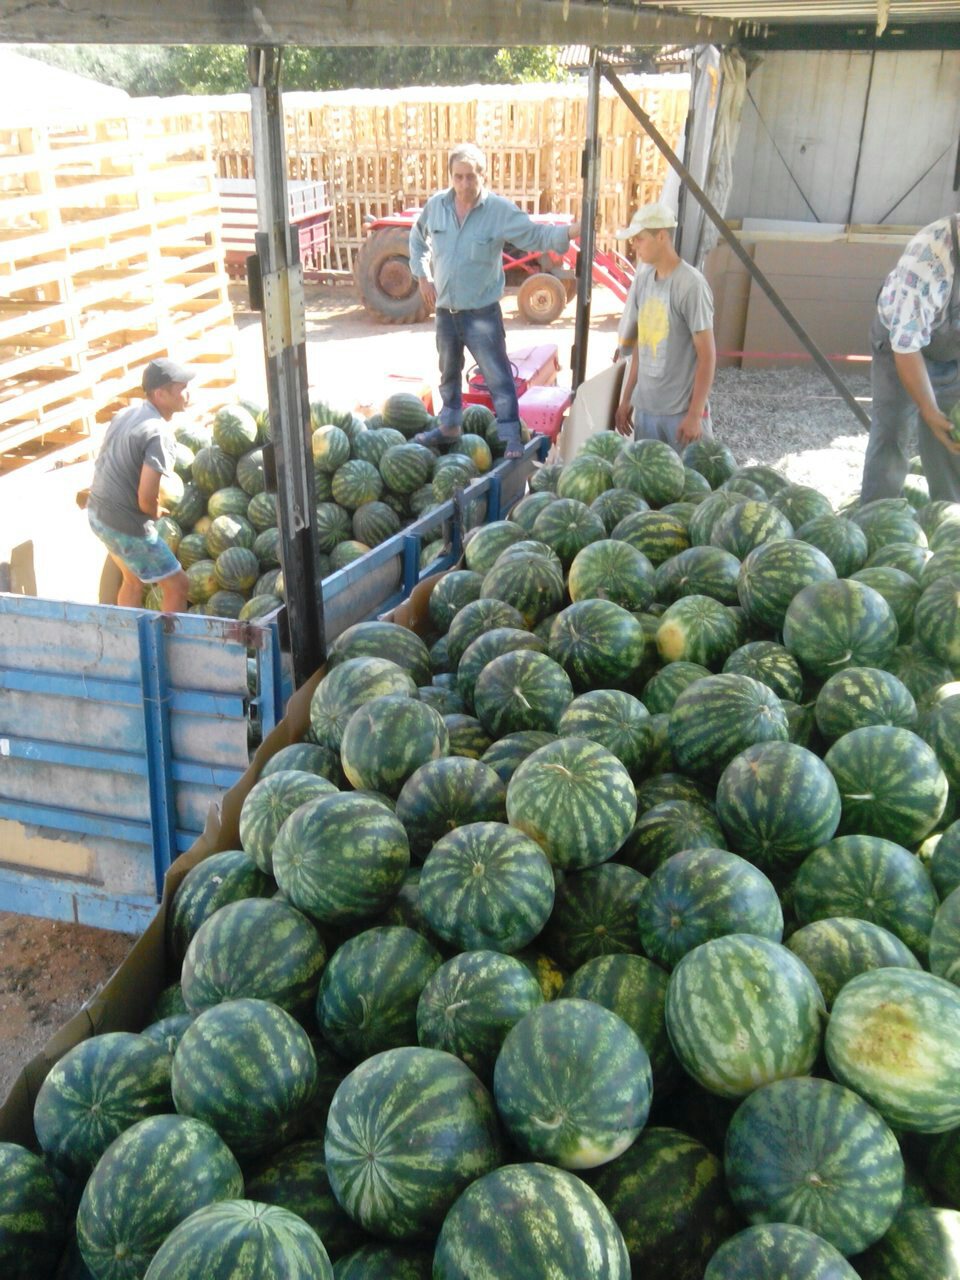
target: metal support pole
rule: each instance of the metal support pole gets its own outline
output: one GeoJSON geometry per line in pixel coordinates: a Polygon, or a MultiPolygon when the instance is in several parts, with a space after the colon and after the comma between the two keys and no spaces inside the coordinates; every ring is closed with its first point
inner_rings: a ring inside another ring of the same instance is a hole
{"type": "Polygon", "coordinates": [[[625,88],[613,70],[604,64],[603,73],[626,105],[700,204],[707,216],[726,241],[780,315],[811,355],[817,365],[864,427],[869,428],[870,418],[835,369],[783,302],[765,275],[745,250],[700,186],[679,159],[648,116],[625,88]]]}
{"type": "Polygon", "coordinates": [[[161,897],[165,875],[177,853],[177,832],[176,801],[172,770],[173,755],[171,745],[169,720],[171,695],[167,674],[165,629],[177,625],[169,616],[143,612],[138,619],[140,671],[147,767],[150,822],[153,840],[154,875],[157,901],[161,897]]]}
{"type": "Polygon", "coordinates": [[[596,239],[595,225],[598,184],[600,142],[598,134],[599,101],[601,77],[601,66],[598,49],[594,48],[591,52],[588,86],[586,132],[581,171],[584,184],[581,221],[580,247],[577,266],[578,285],[574,343],[571,353],[572,386],[575,391],[586,378],[586,360],[592,298],[592,270],[596,239]]]}
{"type": "Polygon", "coordinates": [[[313,468],[306,359],[303,285],[298,241],[290,228],[285,155],[284,124],[280,89],[281,49],[260,46],[248,49],[253,149],[259,228],[256,238],[259,265],[258,280],[278,502],[278,522],[281,533],[281,555],[295,685],[299,688],[321,663],[325,655],[322,594],[315,534],[313,468]]]}

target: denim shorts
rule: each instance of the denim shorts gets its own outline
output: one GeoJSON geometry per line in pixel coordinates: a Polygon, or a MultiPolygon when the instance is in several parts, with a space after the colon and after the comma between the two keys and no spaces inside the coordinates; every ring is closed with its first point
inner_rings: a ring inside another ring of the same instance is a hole
{"type": "Polygon", "coordinates": [[[155,524],[149,523],[150,533],[143,537],[123,533],[113,530],[101,522],[89,505],[87,511],[90,528],[112,554],[122,561],[133,574],[143,583],[155,583],[170,577],[180,571],[181,566],[172,550],[159,536],[155,524]]]}

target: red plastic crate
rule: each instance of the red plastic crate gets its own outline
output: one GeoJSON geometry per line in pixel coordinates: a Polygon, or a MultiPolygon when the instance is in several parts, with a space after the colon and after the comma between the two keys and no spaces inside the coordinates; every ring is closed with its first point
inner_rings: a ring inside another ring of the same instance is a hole
{"type": "Polygon", "coordinates": [[[569,389],[557,386],[535,385],[530,387],[519,399],[520,418],[530,430],[548,436],[552,443],[556,442],[560,432],[566,412],[573,400],[573,394],[569,389]]]}

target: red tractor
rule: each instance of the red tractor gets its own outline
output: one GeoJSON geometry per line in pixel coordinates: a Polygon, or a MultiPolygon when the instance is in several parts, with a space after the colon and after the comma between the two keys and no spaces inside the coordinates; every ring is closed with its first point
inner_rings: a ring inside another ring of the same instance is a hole
{"type": "MultiPolygon", "coordinates": [[[[421,210],[411,208],[389,216],[366,221],[367,236],[354,263],[354,276],[367,311],[386,323],[411,323],[426,320],[431,313],[421,297],[409,264],[409,232],[421,210]]],[[[546,325],[557,319],[577,291],[576,271],[577,245],[573,243],[564,254],[527,253],[507,243],[503,252],[503,267],[509,284],[519,284],[517,303],[521,315],[531,324],[546,325]]],[[[595,253],[592,281],[608,286],[623,302],[635,273],[632,264],[618,253],[595,253]]],[[[573,219],[568,215],[532,215],[534,221],[550,224],[570,223],[573,219]]]]}

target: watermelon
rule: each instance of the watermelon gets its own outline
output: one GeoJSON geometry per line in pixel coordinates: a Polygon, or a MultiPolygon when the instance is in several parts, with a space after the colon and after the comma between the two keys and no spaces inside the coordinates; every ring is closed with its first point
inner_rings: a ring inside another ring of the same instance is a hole
{"type": "Polygon", "coordinates": [[[416,686],[409,672],[388,659],[369,656],[348,659],[331,669],[315,688],[310,700],[310,725],[317,743],[339,750],[347,722],[355,710],[373,698],[391,695],[417,696],[416,686]]]}
{"type": "Polygon", "coordinates": [[[783,646],[767,639],[747,643],[734,651],[723,665],[723,673],[749,676],[770,688],[782,699],[797,701],[802,698],[804,689],[803,675],[795,658],[783,646]]]}
{"type": "Polygon", "coordinates": [[[648,875],[675,853],[685,849],[718,847],[722,844],[724,836],[713,811],[699,798],[664,800],[649,807],[641,814],[617,855],[618,860],[648,875]]]}
{"type": "Polygon", "coordinates": [[[474,431],[463,431],[460,437],[449,449],[449,456],[464,455],[471,460],[479,473],[484,473],[490,470],[493,464],[493,444],[500,441],[492,439],[497,435],[495,423],[491,433],[491,439],[489,443],[485,436],[474,431]]]}
{"type": "MultiPolygon", "coordinates": [[[[236,459],[217,445],[209,445],[196,452],[191,468],[192,483],[206,496],[231,485],[236,475],[236,459]]],[[[187,514],[178,507],[171,512],[176,518],[180,518],[178,511],[185,516],[187,514]]]]}
{"type": "Polygon", "coordinates": [[[836,581],[836,571],[828,557],[814,546],[792,538],[783,539],[764,543],[749,552],[740,566],[737,587],[738,599],[750,621],[776,631],[782,628],[786,611],[794,596],[805,587],[818,582],[836,581]]]}
{"type": "Polygon", "coordinates": [[[614,487],[612,464],[604,458],[588,453],[581,452],[564,467],[558,479],[557,494],[560,499],[575,499],[589,506],[601,493],[614,487]]]}
{"type": "Polygon", "coordinates": [[[406,781],[397,799],[396,814],[405,827],[412,856],[421,862],[440,837],[464,824],[480,822],[502,822],[505,817],[505,785],[491,768],[482,762],[464,758],[445,758],[424,764],[406,781]]]}
{"type": "Polygon", "coordinates": [[[885,837],[899,844],[910,846],[917,843],[933,830],[944,811],[948,793],[948,783],[934,752],[922,739],[909,730],[887,725],[872,725],[850,731],[837,740],[825,755],[824,762],[836,781],[842,804],[842,815],[838,829],[841,835],[854,832],[885,837]]]}
{"type": "Polygon", "coordinates": [[[578,456],[599,457],[611,462],[616,458],[626,443],[625,438],[613,429],[597,431],[588,437],[581,445],[578,456]]]}
{"type": "Polygon", "coordinates": [[[172,1076],[173,1099],[178,1113],[204,1121],[219,1133],[237,1155],[260,1155],[279,1148],[317,1087],[317,1064],[308,1036],[289,1013],[268,1001],[252,998],[233,999],[204,1010],[187,1029],[174,1054],[172,1076]]]}
{"type": "Polygon", "coordinates": [[[322,976],[317,1001],[317,1020],[326,1041],[340,1057],[354,1063],[382,1051],[416,1043],[416,1007],[422,990],[442,961],[437,949],[416,931],[404,926],[380,926],[365,930],[345,942],[333,953],[322,976]]]}
{"type": "Polygon", "coordinates": [[[506,653],[521,649],[525,649],[541,653],[545,652],[546,644],[538,637],[525,629],[512,627],[496,627],[480,635],[467,646],[457,667],[457,686],[466,708],[473,709],[476,683],[479,676],[489,663],[506,653]]]}
{"type": "Polygon", "coordinates": [[[714,490],[736,471],[736,461],[731,450],[714,437],[703,437],[688,444],[681,453],[681,458],[684,464],[702,474],[714,490]]]}
{"type": "Polygon", "coordinates": [[[915,543],[896,542],[882,546],[871,552],[865,563],[864,568],[884,567],[893,567],[905,573],[919,583],[925,566],[935,553],[915,543]]]}
{"type": "Polygon", "coordinates": [[[340,634],[330,647],[327,656],[328,670],[349,659],[368,656],[386,658],[410,673],[417,686],[429,683],[431,674],[429,651],[425,643],[415,632],[391,622],[369,621],[355,624],[340,634]]]}
{"type": "Polygon", "coordinates": [[[666,713],[672,709],[679,694],[691,684],[711,674],[708,668],[698,663],[679,660],[673,661],[649,678],[642,692],[642,701],[651,715],[666,713]]]}
{"type": "Polygon", "coordinates": [[[651,510],[629,514],[616,524],[610,534],[611,539],[624,542],[640,551],[655,568],[691,546],[692,538],[684,521],[668,512],[651,510]]]}
{"type": "Polygon", "coordinates": [[[921,959],[926,958],[930,934],[938,904],[937,894],[927,872],[916,857],[891,840],[869,835],[842,835],[811,852],[797,872],[792,885],[792,904],[800,924],[836,917],[853,917],[869,921],[890,931],[921,959]]]}
{"type": "Polygon", "coordinates": [[[536,750],[556,740],[556,735],[547,732],[531,730],[507,735],[493,742],[481,758],[482,762],[490,766],[506,786],[519,764],[536,750]]]}
{"type": "Polygon", "coordinates": [[[864,972],[847,983],[836,997],[827,1030],[825,1046],[828,1065],[835,1078],[864,1097],[895,1128],[924,1133],[939,1133],[960,1125],[960,990],[942,978],[912,969],[889,967],[864,972]]]}
{"type": "Polygon", "coordinates": [[[613,485],[639,494],[653,507],[661,507],[681,498],[685,484],[684,464],[671,446],[661,441],[644,439],[626,443],[618,453],[612,465],[613,485]]]}
{"type": "Polygon", "coordinates": [[[55,1274],[67,1233],[66,1212],[52,1175],[42,1160],[22,1146],[9,1142],[0,1142],[0,1263],[5,1280],[38,1280],[55,1274]]]}
{"type": "Polygon", "coordinates": [[[960,790],[960,682],[952,682],[939,693],[927,711],[922,724],[922,735],[934,751],[951,787],[960,790]]]}
{"type": "Polygon", "coordinates": [[[255,621],[274,613],[282,607],[283,601],[277,596],[270,594],[255,594],[243,605],[237,616],[240,621],[255,621]]]}
{"type": "Polygon", "coordinates": [[[562,572],[546,559],[535,555],[521,557],[501,558],[488,570],[483,580],[481,596],[502,600],[516,608],[521,615],[525,627],[531,629],[544,618],[557,612],[564,604],[565,594],[562,572]]]}
{"type": "Polygon", "coordinates": [[[335,1280],[431,1280],[433,1253],[432,1248],[420,1248],[381,1244],[366,1244],[336,1261],[334,1269],[335,1280]]]}
{"type": "Polygon", "coordinates": [[[917,723],[917,708],[913,697],[902,681],[887,671],[870,667],[849,667],[828,678],[817,695],[815,710],[818,729],[829,743],[855,729],[878,724],[912,729],[917,723]]]}
{"type": "Polygon", "coordinates": [[[919,1277],[936,1277],[940,1280],[956,1280],[960,1275],[960,1213],[956,1209],[928,1207],[905,1207],[895,1220],[887,1234],[857,1261],[858,1273],[864,1280],[914,1280],[919,1277]]]}
{"type": "Polygon", "coordinates": [[[939,578],[926,585],[915,608],[914,623],[916,637],[922,647],[933,657],[955,672],[960,674],[960,576],[956,573],[939,578]]]}
{"type": "Polygon", "coordinates": [[[316,507],[314,523],[317,545],[320,552],[329,554],[343,541],[350,538],[352,531],[352,522],[350,513],[343,506],[331,501],[319,501],[316,507]]]}
{"type": "Polygon", "coordinates": [[[263,449],[250,450],[237,460],[236,478],[238,486],[250,497],[254,497],[259,494],[264,492],[266,481],[263,456],[263,449]]]}
{"type": "Polygon", "coordinates": [[[882,967],[921,968],[920,963],[910,949],[890,931],[869,921],[847,917],[837,917],[817,920],[798,929],[790,935],[785,944],[807,965],[816,979],[829,1010],[832,1006],[838,992],[854,977],[868,970],[882,967]]]}
{"type": "Polygon", "coordinates": [[[736,1231],[739,1224],[725,1189],[722,1164],[701,1142],[671,1127],[648,1127],[625,1153],[600,1169],[592,1179],[593,1188],[613,1215],[624,1236],[634,1273],[648,1280],[702,1280],[705,1265],[718,1246],[736,1231]]]}
{"type": "Polygon", "coordinates": [[[345,462],[332,474],[331,489],[333,502],[351,513],[366,503],[378,500],[383,492],[384,482],[377,467],[356,457],[345,462]]]}
{"type": "Polygon", "coordinates": [[[600,494],[590,505],[590,510],[601,519],[609,535],[618,523],[628,515],[649,509],[649,505],[637,494],[625,489],[615,487],[600,494]]]}
{"type": "Polygon", "coordinates": [[[368,553],[371,548],[366,544],[357,542],[351,538],[338,544],[330,554],[330,569],[333,573],[345,568],[368,553]]]}
{"type": "Polygon", "coordinates": [[[392,491],[399,494],[410,494],[427,483],[433,474],[434,457],[430,450],[422,445],[411,443],[389,447],[381,456],[379,462],[379,471],[385,485],[392,491]]]}
{"type": "Polygon", "coordinates": [[[242,404],[233,404],[222,407],[215,415],[212,425],[212,435],[216,446],[232,457],[237,458],[255,447],[258,439],[258,429],[253,415],[242,404]]]}
{"type": "Polygon", "coordinates": [[[609,600],[629,611],[645,609],[654,599],[653,567],[643,553],[626,543],[602,538],[583,548],[574,558],[569,568],[568,583],[570,598],[574,602],[596,598],[609,600]]]}
{"type": "Polygon", "coordinates": [[[709,596],[691,594],[679,598],[665,610],[656,633],[656,644],[662,660],[666,663],[681,661],[692,662],[712,670],[718,669],[739,645],[735,622],[726,606],[709,596]]]}
{"type": "Polygon", "coordinates": [[[222,590],[218,590],[209,597],[203,606],[198,606],[193,610],[210,616],[237,619],[245,603],[245,598],[241,593],[222,590]]]}
{"type": "Polygon", "coordinates": [[[430,423],[431,415],[423,400],[413,392],[394,392],[385,399],[382,408],[382,418],[386,426],[397,429],[406,436],[412,436],[430,423]]]}
{"type": "Polygon", "coordinates": [[[576,736],[593,740],[613,753],[634,777],[641,771],[649,755],[650,745],[649,712],[638,699],[621,690],[598,689],[581,694],[570,702],[561,716],[557,728],[559,736],[576,736]]]}
{"type": "Polygon", "coordinates": [[[567,998],[533,1008],[508,1032],[495,1064],[494,1093],[499,1115],[514,1143],[532,1158],[543,1158],[566,1169],[590,1169],[617,1157],[634,1141],[645,1123],[653,1094],[649,1057],[635,1033],[621,1018],[592,1001],[567,998]]]}
{"type": "Polygon", "coordinates": [[[860,527],[851,520],[844,517],[833,515],[821,515],[805,522],[795,528],[795,538],[815,547],[824,553],[831,562],[839,578],[846,578],[864,566],[868,555],[868,546],[866,536],[860,527]]]}
{"type": "Polygon", "coordinates": [[[350,1217],[366,1230],[397,1241],[429,1240],[462,1190],[501,1162],[501,1149],[496,1116],[490,1094],[468,1067],[453,1055],[431,1048],[403,1047],[374,1054],[352,1071],[337,1089],[329,1109],[325,1141],[327,1172],[333,1192],[350,1217]]]}
{"type": "Polygon", "coordinates": [[[524,531],[510,520],[499,520],[485,524],[472,531],[464,546],[464,556],[468,569],[485,575],[493,566],[499,556],[509,545],[524,539],[524,531]]]}
{"type": "Polygon", "coordinates": [[[662,772],[647,778],[637,786],[638,812],[642,817],[654,805],[677,799],[698,803],[713,812],[712,790],[703,784],[678,773],[662,772]]]}
{"type": "Polygon", "coordinates": [[[526,534],[530,533],[536,517],[543,508],[556,499],[557,495],[549,490],[538,492],[529,492],[518,501],[510,510],[509,519],[520,526],[526,534]]]}
{"type": "Polygon", "coordinates": [[[774,886],[760,870],[734,853],[712,848],[695,848],[677,852],[658,867],[640,893],[636,912],[643,952],[667,969],[672,969],[685,954],[709,939],[733,933],[746,933],[780,943],[783,935],[783,913],[774,886]]]}
{"type": "Polygon", "coordinates": [[[295,742],[279,750],[263,763],[260,773],[260,781],[276,772],[287,770],[312,773],[330,780],[336,780],[339,776],[339,756],[328,748],[309,742],[295,742]]]}
{"type": "Polygon", "coordinates": [[[766,872],[777,874],[794,869],[809,851],[833,837],[841,818],[841,801],[838,786],[828,766],[809,750],[789,742],[765,742],[748,748],[733,759],[721,775],[716,792],[717,814],[733,851],[742,854],[766,872]]]}
{"type": "Polygon", "coordinates": [[[448,733],[450,755],[479,760],[491,744],[492,740],[478,719],[465,713],[448,713],[443,717],[448,733]]]}
{"type": "Polygon", "coordinates": [[[573,998],[592,1001],[615,1013],[634,1030],[647,1052],[650,1059],[656,1096],[665,1095],[675,1086],[680,1073],[667,1036],[664,1012],[668,973],[641,955],[619,953],[596,956],[578,967],[563,984],[559,993],[560,998],[573,998]]]}
{"type": "Polygon", "coordinates": [[[660,563],[655,574],[656,600],[668,604],[686,595],[698,594],[712,597],[724,604],[733,605],[738,603],[737,584],[741,566],[737,557],[722,549],[710,546],[693,546],[660,563]]]}
{"type": "Polygon", "coordinates": [[[914,513],[907,503],[904,509],[894,509],[887,505],[870,503],[851,513],[851,517],[863,530],[867,538],[868,554],[891,543],[911,542],[921,547],[927,546],[926,534],[913,517],[914,513]]]}
{"type": "Polygon", "coordinates": [[[260,563],[256,552],[241,546],[235,546],[224,551],[215,559],[215,574],[220,587],[224,590],[240,592],[250,592],[261,572],[260,563]]]}
{"type": "Polygon", "coordinates": [[[336,792],[336,786],[325,777],[296,770],[279,770],[262,777],[249,791],[242,804],[239,825],[240,840],[244,850],[262,871],[268,874],[272,872],[272,850],[279,830],[288,817],[301,805],[311,800],[336,792]]]}
{"type": "Polygon", "coordinates": [[[197,1210],[171,1232],[152,1260],[146,1274],[152,1280],[192,1280],[196,1277],[251,1275],[261,1280],[333,1280],[333,1271],[326,1249],[318,1234],[296,1214],[278,1206],[239,1199],[213,1204],[197,1210]]]}
{"type": "Polygon", "coordinates": [[[192,604],[204,604],[217,590],[219,585],[216,577],[214,560],[207,558],[195,561],[187,567],[187,599],[192,604]]]}
{"type": "Polygon", "coordinates": [[[554,865],[569,870],[593,865],[611,859],[631,829],[636,815],[636,793],[628,772],[613,754],[585,738],[564,738],[538,749],[518,766],[507,787],[507,814],[509,823],[538,841],[554,865]]]}
{"type": "Polygon", "coordinates": [[[426,859],[420,881],[420,904],[426,920],[437,935],[460,950],[489,949],[508,953],[526,946],[541,931],[550,914],[554,900],[553,870],[537,842],[502,823],[482,822],[464,825],[438,839],[426,859]]]}
{"type": "Polygon", "coordinates": [[[709,545],[713,528],[721,515],[742,500],[742,496],[722,488],[705,497],[697,507],[689,522],[689,540],[691,545],[709,545]]]}
{"type": "Polygon", "coordinates": [[[960,886],[960,821],[955,821],[945,829],[939,837],[929,865],[930,874],[941,898],[948,896],[956,887],[960,886]]]}
{"type": "Polygon", "coordinates": [[[670,713],[668,733],[671,751],[678,768],[687,775],[714,780],[740,751],[758,742],[788,740],[787,720],[779,699],[771,689],[748,676],[729,674],[710,675],[692,684],[678,696],[670,713]]]}
{"type": "Polygon", "coordinates": [[[464,952],[441,966],[432,976],[421,993],[417,1008],[417,1036],[421,1046],[451,1053],[462,1059],[483,1081],[491,1083],[495,1061],[507,1032],[526,1014],[544,1001],[537,980],[517,958],[494,951],[481,949],[464,952]]]}
{"type": "Polygon", "coordinates": [[[548,642],[548,653],[566,672],[578,692],[597,687],[621,687],[630,681],[645,660],[647,646],[642,626],[629,612],[611,601],[603,599],[588,599],[570,605],[558,614],[551,625],[548,642]]]}
{"type": "Polygon", "coordinates": [[[754,1091],[739,1106],[727,1131],[724,1159],[728,1188],[736,1209],[751,1223],[789,1222],[815,1232],[845,1255],[861,1252],[885,1234],[899,1210],[903,1194],[904,1165],[896,1137],[874,1109],[853,1091],[831,1081],[807,1078],[776,1080],[754,1091]]]}
{"type": "Polygon", "coordinates": [[[493,738],[517,732],[534,730],[549,731],[555,729],[563,712],[573,698],[573,689],[569,676],[559,664],[545,654],[524,648],[506,652],[487,663],[478,674],[473,693],[475,711],[482,725],[493,738]]]}
{"type": "Polygon", "coordinates": [[[447,634],[449,660],[452,670],[456,670],[465,652],[472,642],[488,631],[501,628],[524,629],[523,618],[517,609],[503,601],[490,598],[478,598],[459,609],[450,624],[447,634]]]}
{"type": "Polygon", "coordinates": [[[231,548],[241,548],[252,549],[256,536],[256,532],[244,516],[227,514],[215,516],[206,534],[206,542],[208,553],[215,561],[225,551],[231,548]]]}
{"type": "Polygon", "coordinates": [[[122,1280],[140,1280],[161,1244],[178,1224],[203,1206],[243,1195],[243,1178],[239,1165],[225,1143],[207,1123],[181,1115],[159,1115],[141,1120],[119,1136],[104,1153],[87,1182],[78,1207],[76,1225],[80,1254],[93,1276],[122,1280]]]}
{"type": "Polygon", "coordinates": [[[945,978],[956,986],[960,986],[960,891],[954,889],[937,909],[929,940],[929,953],[930,969],[935,975],[945,978]]]}
{"type": "Polygon", "coordinates": [[[208,856],[188,871],[174,893],[167,916],[166,929],[167,946],[172,958],[181,961],[191,939],[202,923],[220,907],[243,898],[268,897],[275,889],[268,875],[259,868],[249,854],[240,850],[228,850],[208,856]]]}
{"type": "Polygon", "coordinates": [[[788,518],[771,503],[748,499],[730,507],[720,515],[712,529],[709,540],[711,545],[723,548],[742,561],[753,550],[770,541],[793,538],[794,528],[788,518]]]}
{"type": "Polygon", "coordinates": [[[851,580],[862,582],[876,590],[890,605],[898,625],[898,634],[901,642],[907,642],[912,636],[915,606],[921,594],[921,588],[918,582],[907,573],[895,567],[879,565],[865,568],[852,575],[851,580]]]}
{"type": "Polygon", "coordinates": [[[810,674],[824,678],[843,668],[851,666],[885,666],[897,643],[897,624],[892,610],[880,594],[864,584],[848,579],[812,583],[799,591],[786,609],[783,624],[783,643],[810,674]]]}
{"type": "Polygon", "coordinates": [[[245,490],[237,486],[228,486],[214,492],[207,500],[206,514],[212,520],[221,515],[245,516],[249,506],[250,496],[245,490]]]}
{"type": "Polygon", "coordinates": [[[724,1098],[738,1098],[769,1081],[809,1073],[820,1051],[824,1002],[812,974],[787,948],[771,940],[744,934],[731,934],[706,941],[682,957],[670,977],[665,1005],[667,1029],[675,1052],[685,1070],[704,1088],[724,1098]]]}
{"type": "Polygon", "coordinates": [[[168,1055],[172,1057],[183,1034],[193,1020],[193,1016],[187,1012],[160,1019],[147,1025],[141,1032],[141,1036],[162,1047],[168,1055]]]}
{"type": "Polygon", "coordinates": [[[394,695],[385,695],[370,699],[353,712],[345,726],[341,742],[341,760],[346,777],[354,787],[380,791],[396,797],[407,778],[421,765],[448,753],[449,739],[442,717],[432,708],[411,697],[394,695]]]}
{"type": "Polygon", "coordinates": [[[533,538],[546,543],[558,554],[566,570],[571,565],[578,552],[588,545],[606,538],[607,531],[602,519],[585,504],[573,498],[559,498],[547,505],[537,516],[530,531],[533,538]]]}
{"type": "Polygon", "coordinates": [[[640,951],[640,937],[637,925],[637,907],[646,879],[632,868],[611,862],[564,876],[557,887],[555,907],[544,935],[544,942],[551,954],[555,955],[565,967],[576,968],[595,957],[619,953],[636,953],[640,951]]]}
{"type": "Polygon", "coordinates": [[[795,528],[815,519],[832,516],[833,510],[829,499],[817,489],[805,485],[789,484],[772,495],[771,504],[783,513],[795,528]]]}
{"type": "Polygon", "coordinates": [[[430,622],[438,632],[445,633],[456,613],[466,604],[479,598],[483,580],[482,575],[469,570],[453,570],[437,580],[431,590],[428,607],[430,622]]]}
{"type": "Polygon", "coordinates": [[[788,1280],[857,1280],[858,1274],[837,1249],[817,1234],[802,1227],[787,1223],[773,1223],[753,1226],[739,1232],[721,1245],[711,1259],[704,1273],[704,1280],[788,1280]]]}

